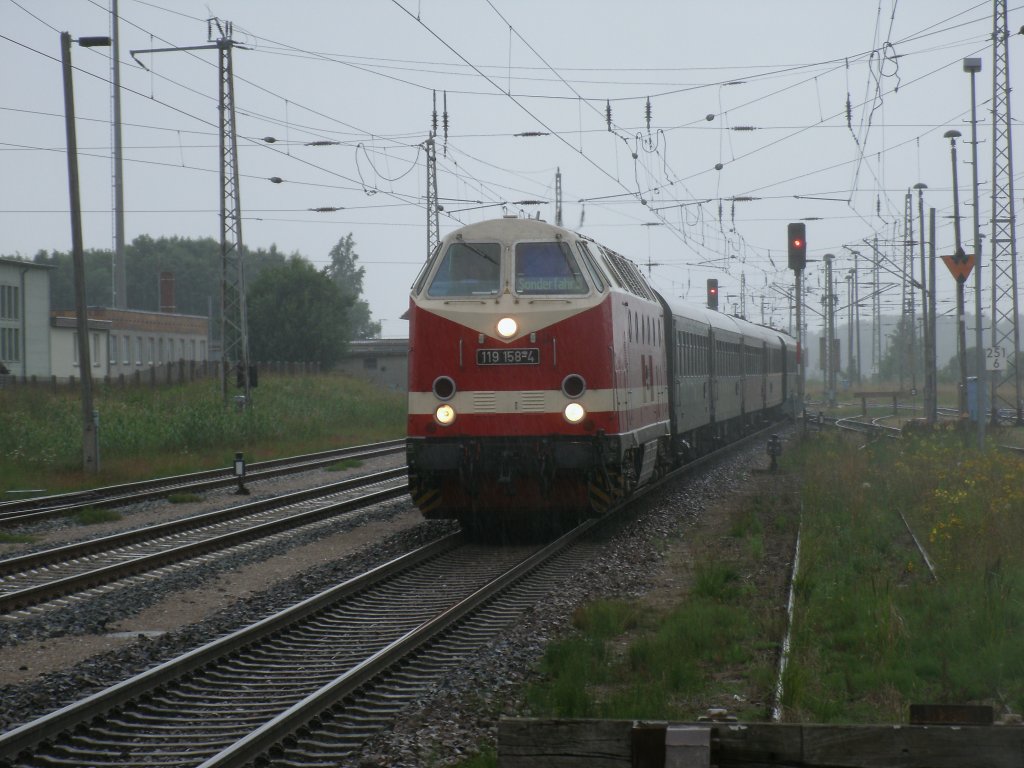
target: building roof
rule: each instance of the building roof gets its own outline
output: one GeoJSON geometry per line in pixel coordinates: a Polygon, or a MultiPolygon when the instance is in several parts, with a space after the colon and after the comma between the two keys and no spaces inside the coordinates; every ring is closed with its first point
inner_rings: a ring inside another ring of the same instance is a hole
{"type": "MultiPolygon", "coordinates": [[[[91,319],[108,321],[114,331],[122,330],[160,333],[179,333],[205,336],[208,331],[209,319],[204,316],[188,315],[138,310],[128,310],[99,307],[87,307],[87,316],[91,319]]],[[[52,316],[75,317],[77,313],[73,310],[53,310],[52,316]]]]}
{"type": "Polygon", "coordinates": [[[0,265],[8,265],[16,267],[26,267],[50,270],[56,269],[56,265],[40,264],[31,261],[20,259],[0,256],[0,265]]]}

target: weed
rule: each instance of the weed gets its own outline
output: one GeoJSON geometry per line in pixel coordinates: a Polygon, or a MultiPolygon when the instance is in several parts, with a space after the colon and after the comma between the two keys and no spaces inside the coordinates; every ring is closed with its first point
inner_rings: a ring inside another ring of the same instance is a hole
{"type": "Polygon", "coordinates": [[[86,526],[109,522],[115,522],[122,519],[121,513],[116,510],[92,507],[88,507],[72,515],[77,524],[86,526]]]}
{"type": "Polygon", "coordinates": [[[198,494],[190,492],[173,492],[166,497],[167,501],[173,504],[193,503],[201,500],[202,496],[198,494]]]}
{"type": "Polygon", "coordinates": [[[37,540],[36,537],[30,534],[24,534],[5,532],[0,531],[0,544],[10,544],[33,543],[37,540]]]}
{"type": "Polygon", "coordinates": [[[361,467],[363,463],[362,461],[355,459],[345,459],[325,467],[328,472],[338,472],[361,467]]]}

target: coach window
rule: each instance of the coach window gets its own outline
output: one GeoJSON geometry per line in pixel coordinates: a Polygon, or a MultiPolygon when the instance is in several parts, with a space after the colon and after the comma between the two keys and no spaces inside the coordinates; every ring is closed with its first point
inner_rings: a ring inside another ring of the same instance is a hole
{"type": "Polygon", "coordinates": [[[580,267],[566,242],[523,242],[516,244],[514,262],[515,292],[520,295],[582,295],[589,292],[589,287],[584,279],[580,267]]]}

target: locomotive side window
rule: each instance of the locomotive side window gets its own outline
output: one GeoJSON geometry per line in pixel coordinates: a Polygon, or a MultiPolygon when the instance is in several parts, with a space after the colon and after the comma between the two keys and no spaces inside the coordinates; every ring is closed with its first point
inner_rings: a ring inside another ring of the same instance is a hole
{"type": "Polygon", "coordinates": [[[524,242],[516,244],[514,262],[515,290],[518,295],[579,295],[589,293],[589,288],[580,267],[566,242],[524,242]]]}
{"type": "Polygon", "coordinates": [[[430,297],[443,297],[456,296],[460,297],[496,295],[500,287],[500,262],[501,246],[497,243],[471,243],[455,242],[449,246],[431,282],[427,292],[430,297]]]}
{"type": "Polygon", "coordinates": [[[578,242],[577,246],[587,271],[590,275],[593,282],[599,292],[604,292],[609,280],[602,273],[588,247],[584,242],[578,242]]]}
{"type": "Polygon", "coordinates": [[[428,274],[437,257],[440,250],[440,243],[424,264],[413,284],[412,291],[415,294],[419,294],[422,290],[428,274]]]}

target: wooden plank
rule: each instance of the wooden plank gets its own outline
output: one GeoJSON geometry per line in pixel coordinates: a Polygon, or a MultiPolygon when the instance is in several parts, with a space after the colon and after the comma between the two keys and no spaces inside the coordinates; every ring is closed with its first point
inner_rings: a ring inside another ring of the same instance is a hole
{"type": "Polygon", "coordinates": [[[958,725],[991,726],[994,722],[994,712],[992,706],[978,705],[936,704],[911,704],[909,718],[911,725],[958,725]]]}
{"type": "Polygon", "coordinates": [[[498,768],[631,768],[631,737],[634,721],[567,720],[549,721],[522,719],[501,719],[498,728],[498,768]]]}
{"type": "MultiPolygon", "coordinates": [[[[989,768],[1021,768],[1024,764],[1024,728],[1009,726],[912,726],[890,725],[841,726],[783,724],[697,723],[692,725],[711,728],[711,763],[721,768],[768,768],[772,766],[811,768],[961,768],[968,765],[989,768]]],[[[633,721],[566,720],[554,721],[514,719],[500,721],[498,731],[498,768],[585,768],[632,768],[633,721]]]]}
{"type": "Polygon", "coordinates": [[[803,726],[803,761],[810,766],[833,766],[841,768],[962,768],[966,766],[984,766],[988,768],[1020,768],[1024,763],[1024,729],[1000,727],[892,726],[803,726]]]}

